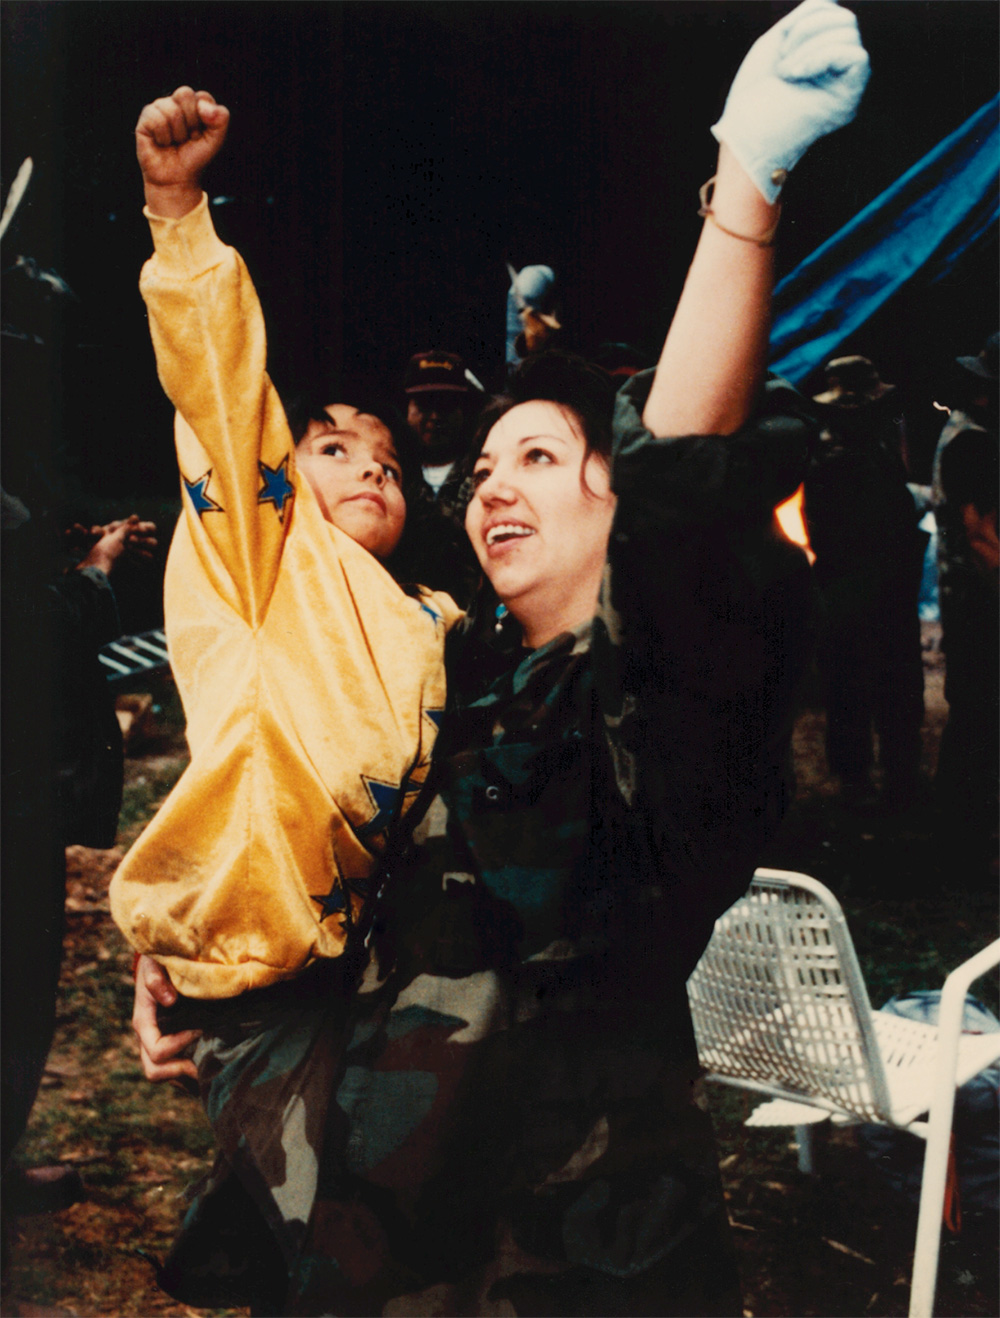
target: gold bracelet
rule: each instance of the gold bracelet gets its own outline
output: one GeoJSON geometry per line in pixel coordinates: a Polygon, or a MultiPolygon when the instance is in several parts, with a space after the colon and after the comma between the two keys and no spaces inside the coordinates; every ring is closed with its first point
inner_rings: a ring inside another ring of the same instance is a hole
{"type": "Polygon", "coordinates": [[[711,221],[717,229],[731,237],[753,244],[762,248],[773,247],[780,222],[780,207],[778,219],[772,227],[762,237],[754,237],[736,232],[721,224],[718,220],[710,204],[715,182],[715,175],[699,189],[700,208],[697,215],[711,221]]]}

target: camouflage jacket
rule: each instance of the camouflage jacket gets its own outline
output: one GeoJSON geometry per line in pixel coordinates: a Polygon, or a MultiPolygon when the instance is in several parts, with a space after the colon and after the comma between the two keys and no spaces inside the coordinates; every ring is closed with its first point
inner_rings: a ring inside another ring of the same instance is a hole
{"type": "Polygon", "coordinates": [[[508,963],[575,946],[619,948],[635,971],[641,942],[661,976],[663,940],[669,942],[676,983],[689,974],[717,917],[745,887],[764,843],[783,813],[790,789],[789,749],[792,698],[808,653],[809,571],[804,555],[775,529],[772,510],[801,480],[813,432],[787,385],[771,385],[753,424],[736,436],[655,440],[640,423],[651,372],[630,379],[619,395],[615,424],[614,484],[619,502],[597,618],[531,654],[521,651],[516,627],[497,630],[488,586],[451,644],[449,712],[437,756],[436,835],[426,840],[395,896],[422,925],[441,904],[429,891],[485,907],[475,925],[490,928],[491,951],[508,963]]]}

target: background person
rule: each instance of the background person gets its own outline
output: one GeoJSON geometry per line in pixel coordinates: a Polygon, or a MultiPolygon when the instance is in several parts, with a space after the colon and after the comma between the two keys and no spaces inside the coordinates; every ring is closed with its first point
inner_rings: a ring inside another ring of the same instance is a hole
{"type": "Polygon", "coordinates": [[[562,314],[558,304],[558,291],[556,275],[550,266],[543,264],[526,265],[517,273],[508,265],[511,282],[507,297],[506,330],[506,368],[509,372],[528,356],[562,346],[562,314]]]}
{"type": "Polygon", "coordinates": [[[918,600],[927,535],[918,528],[920,514],[908,489],[897,422],[899,404],[895,387],[882,381],[869,359],[855,355],[834,359],[825,366],[827,388],[814,398],[824,429],[804,484],[804,514],[816,559],[814,568],[824,607],[817,655],[826,686],[826,748],[829,767],[840,779],[843,802],[852,808],[876,806],[894,813],[913,804],[917,790],[923,711],[923,671],[918,600]],[[882,792],[876,799],[871,778],[874,733],[878,734],[882,792]]]}
{"type": "Polygon", "coordinates": [[[2,1138],[0,1160],[7,1206],[14,1210],[29,1197],[44,1204],[47,1186],[50,1204],[63,1207],[81,1188],[78,1172],[67,1168],[35,1168],[19,1174],[11,1168],[11,1156],[26,1127],[52,1041],[63,943],[67,845],[109,848],[115,841],[123,787],[123,746],[112,695],[97,655],[101,646],[121,635],[117,603],[110,579],[124,554],[148,560],[156,546],[156,526],[131,515],[86,533],[87,551],[66,571],[44,514],[34,518],[22,501],[4,489],[2,498],[2,734],[3,762],[0,900],[0,1012],[0,1110],[2,1138]]]}
{"type": "Polygon", "coordinates": [[[998,774],[997,747],[1000,736],[1000,654],[996,642],[1000,620],[998,605],[998,576],[1000,572],[1000,545],[997,534],[998,447],[997,434],[977,427],[965,427],[953,436],[941,455],[937,473],[950,515],[949,547],[963,566],[951,576],[948,603],[948,639],[945,692],[949,707],[940,747],[936,783],[938,805],[941,811],[941,841],[955,860],[957,877],[973,886],[997,881],[998,774]]]}
{"type": "Polygon", "coordinates": [[[456,465],[465,455],[468,447],[469,425],[478,409],[476,395],[482,392],[471,386],[463,359],[456,354],[437,350],[413,354],[407,365],[403,387],[407,405],[407,422],[419,442],[424,481],[437,498],[456,465]]]}
{"type": "Polygon", "coordinates": [[[975,875],[981,875],[981,864],[995,854],[996,816],[996,737],[998,673],[994,626],[996,606],[995,577],[974,542],[988,555],[990,517],[989,470],[997,434],[1000,334],[993,333],[978,354],[956,357],[952,388],[953,407],[939,437],[933,461],[932,490],[938,542],[938,591],[945,664],[945,696],[949,706],[948,722],[943,732],[935,780],[936,801],[941,812],[941,839],[944,846],[968,857],[975,875]],[[949,464],[949,450],[958,442],[958,451],[949,464]]]}
{"type": "Polygon", "coordinates": [[[480,573],[464,532],[463,519],[465,505],[469,435],[485,396],[472,382],[474,378],[459,355],[434,349],[411,356],[404,377],[404,392],[407,402],[407,422],[419,445],[423,480],[411,503],[411,532],[405,547],[413,579],[446,590],[464,608],[472,601],[480,573]]]}
{"type": "Polygon", "coordinates": [[[953,599],[960,600],[964,584],[977,570],[969,560],[968,547],[961,515],[948,505],[947,493],[941,478],[941,464],[947,448],[956,436],[968,429],[997,432],[1000,365],[1000,332],[990,335],[979,354],[956,357],[951,387],[951,400],[954,404],[942,429],[934,454],[932,478],[932,496],[938,533],[938,571],[942,634],[942,648],[947,652],[952,611],[953,599]]]}

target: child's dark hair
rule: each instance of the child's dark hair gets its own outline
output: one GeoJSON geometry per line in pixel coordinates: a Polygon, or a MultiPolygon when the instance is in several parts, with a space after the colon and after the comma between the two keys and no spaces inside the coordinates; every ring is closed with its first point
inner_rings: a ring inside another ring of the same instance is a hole
{"type": "Polygon", "coordinates": [[[532,401],[548,401],[571,411],[580,423],[586,447],[585,458],[594,452],[610,463],[612,447],[612,422],[616,389],[606,373],[598,367],[573,354],[558,350],[552,350],[527,357],[509,377],[506,391],[492,400],[481,414],[469,453],[470,464],[475,462],[490,430],[505,413],[522,403],[532,401]]]}
{"type": "Polygon", "coordinates": [[[293,441],[297,446],[306,435],[311,421],[329,423],[330,418],[325,409],[334,402],[356,408],[358,412],[376,417],[390,432],[402,472],[402,490],[409,509],[422,481],[421,463],[418,441],[399,410],[387,398],[353,390],[348,396],[324,400],[318,392],[297,394],[284,401],[285,411],[293,441]]]}
{"type": "MultiPolygon", "coordinates": [[[[384,397],[354,390],[336,401],[367,415],[374,416],[389,430],[402,473],[401,487],[407,509],[406,523],[399,543],[383,565],[399,582],[413,580],[411,565],[415,546],[419,540],[420,511],[424,502],[421,496],[423,481],[418,441],[399,410],[384,397]]],[[[293,441],[297,446],[306,435],[311,421],[329,423],[331,419],[325,409],[332,403],[317,392],[295,394],[283,402],[293,441]]]]}

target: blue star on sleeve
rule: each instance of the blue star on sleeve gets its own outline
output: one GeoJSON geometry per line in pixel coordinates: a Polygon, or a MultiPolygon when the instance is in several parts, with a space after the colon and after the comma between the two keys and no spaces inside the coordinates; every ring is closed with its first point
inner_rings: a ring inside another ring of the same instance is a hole
{"type": "Polygon", "coordinates": [[[347,908],[347,898],[342,886],[336,881],[326,895],[311,895],[311,899],[319,904],[321,912],[319,918],[320,922],[332,915],[345,912],[347,908]]]}
{"type": "Polygon", "coordinates": [[[434,622],[436,626],[443,623],[443,619],[441,614],[427,603],[423,601],[419,604],[420,610],[428,614],[434,622]]]}
{"type": "Polygon", "coordinates": [[[436,732],[440,731],[441,726],[445,711],[442,709],[430,709],[428,708],[423,711],[424,715],[432,724],[436,732]]]}
{"type": "Polygon", "coordinates": [[[262,462],[257,463],[264,482],[258,494],[258,504],[273,502],[280,521],[282,522],[286,503],[294,497],[294,487],[288,479],[288,468],[289,458],[288,454],[274,469],[262,462]]]}
{"type": "Polygon", "coordinates": [[[211,469],[196,481],[190,482],[182,475],[182,482],[191,500],[194,509],[201,518],[206,511],[224,511],[222,507],[207,495],[207,486],[212,475],[211,469]]]}
{"type": "Polygon", "coordinates": [[[401,791],[400,786],[380,782],[362,775],[362,780],[375,807],[375,814],[365,823],[355,830],[358,838],[363,839],[387,830],[395,815],[401,791]]]}

